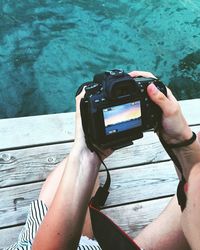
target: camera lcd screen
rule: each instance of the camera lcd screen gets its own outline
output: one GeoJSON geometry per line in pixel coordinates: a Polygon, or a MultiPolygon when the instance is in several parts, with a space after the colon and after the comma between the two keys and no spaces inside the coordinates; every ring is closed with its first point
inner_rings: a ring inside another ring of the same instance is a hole
{"type": "Polygon", "coordinates": [[[142,125],[141,116],[141,106],[140,101],[134,101],[136,102],[132,102],[124,104],[103,109],[103,114],[105,127],[105,131],[106,135],[108,135],[125,131],[138,127],[142,125]]]}

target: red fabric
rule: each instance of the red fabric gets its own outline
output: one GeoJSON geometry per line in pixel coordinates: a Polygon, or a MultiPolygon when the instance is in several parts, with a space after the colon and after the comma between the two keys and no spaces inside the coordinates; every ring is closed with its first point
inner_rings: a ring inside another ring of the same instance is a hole
{"type": "Polygon", "coordinates": [[[187,195],[188,189],[188,182],[186,182],[184,186],[184,191],[187,195]]]}
{"type": "Polygon", "coordinates": [[[135,243],[133,239],[128,236],[121,228],[112,221],[109,217],[102,213],[99,209],[95,208],[91,203],[90,206],[90,212],[92,224],[94,235],[99,244],[103,250],[113,250],[111,249],[120,250],[140,250],[140,247],[135,243]]]}

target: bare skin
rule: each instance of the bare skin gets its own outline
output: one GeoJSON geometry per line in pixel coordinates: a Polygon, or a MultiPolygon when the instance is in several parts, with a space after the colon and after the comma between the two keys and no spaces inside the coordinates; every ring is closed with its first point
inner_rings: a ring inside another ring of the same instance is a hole
{"type": "MultiPolygon", "coordinates": [[[[178,250],[184,250],[191,249],[186,239],[187,237],[184,232],[188,230],[183,230],[182,221],[184,221],[185,213],[182,213],[177,202],[176,196],[174,197],[163,213],[159,217],[158,219],[153,222],[138,235],[135,240],[142,248],[150,250],[150,249],[155,250],[160,249],[165,250],[169,249],[178,250]]],[[[162,123],[163,128],[161,132],[163,137],[167,143],[177,143],[182,142],[191,138],[192,136],[192,132],[181,112],[180,107],[177,101],[169,89],[168,88],[167,98],[160,92],[154,86],[150,85],[147,90],[150,97],[156,104],[160,106],[163,112],[162,123]]],[[[179,160],[181,164],[183,169],[184,177],[188,180],[190,173],[196,163],[200,162],[200,145],[197,139],[193,144],[186,147],[181,148],[173,150],[179,160]]],[[[145,72],[139,72],[139,74],[148,77],[155,77],[151,73],[145,72]]],[[[132,72],[131,75],[134,76],[138,76],[138,72],[132,72]]],[[[185,214],[190,217],[189,213],[185,214]]],[[[200,222],[199,224],[199,231],[200,229],[200,222]]]]}
{"type": "MultiPolygon", "coordinates": [[[[50,174],[43,185],[41,191],[40,190],[39,200],[42,200],[44,203],[48,208],[49,209],[55,196],[57,190],[60,182],[63,175],[67,160],[68,157],[67,157],[61,162],[60,162],[50,174]]],[[[91,223],[89,211],[89,209],[87,209],[86,217],[85,220],[82,231],[82,235],[86,236],[91,239],[93,239],[94,235],[93,234],[91,223]]],[[[92,194],[92,195],[95,194],[96,191],[99,186],[99,180],[97,177],[96,181],[92,194]]]]}
{"type": "MultiPolygon", "coordinates": [[[[48,207],[48,212],[36,235],[33,245],[33,250],[70,249],[70,250],[77,249],[78,244],[81,234],[88,235],[91,239],[93,235],[89,215],[87,212],[87,205],[92,194],[98,185],[96,181],[100,165],[100,162],[95,153],[91,153],[86,146],[81,121],[79,105],[84,92],[82,92],[76,99],[76,133],[74,145],[69,155],[53,172],[48,178],[41,191],[39,199],[43,200],[48,207]]],[[[161,249],[185,250],[190,248],[187,242],[188,241],[192,249],[196,250],[197,243],[198,234],[193,236],[193,225],[188,223],[192,209],[194,209],[193,202],[194,191],[200,182],[196,180],[197,186],[193,186],[193,180],[196,175],[192,174],[195,169],[199,170],[200,154],[200,146],[197,140],[196,142],[184,149],[177,149],[174,151],[183,166],[186,181],[190,175],[189,181],[188,200],[187,208],[182,215],[177,202],[176,197],[174,197],[163,213],[136,237],[136,241],[138,245],[147,250],[154,249],[154,250],[161,249]]],[[[181,112],[179,105],[169,89],[168,96],[164,96],[153,84],[150,84],[147,89],[149,97],[158,105],[160,106],[163,112],[162,124],[163,128],[161,132],[166,142],[171,143],[181,142],[192,137],[192,132],[181,112]]],[[[150,77],[154,77],[151,73],[134,71],[129,74],[134,77],[139,76],[150,77]]],[[[110,149],[102,153],[102,159],[108,156],[113,152],[110,149]]],[[[200,223],[195,228],[200,228],[200,223]]],[[[196,204],[200,207],[197,199],[196,204]]]]}
{"type": "MultiPolygon", "coordinates": [[[[63,167],[61,166],[63,173],[57,175],[61,176],[59,183],[53,191],[54,195],[53,199],[48,200],[48,195],[44,194],[46,192],[41,193],[40,198],[46,200],[49,207],[49,209],[34,239],[32,249],[35,250],[40,250],[71,249],[69,250],[77,249],[80,238],[83,228],[87,211],[87,206],[94,188],[100,165],[100,161],[96,154],[91,152],[86,145],[82,127],[80,112],[80,101],[84,94],[84,90],[76,99],[76,105],[77,109],[76,114],[76,132],[75,141],[72,149],[68,157],[64,162],[63,167]]],[[[108,149],[103,152],[102,159],[112,153],[112,151],[108,149]]]]}
{"type": "Polygon", "coordinates": [[[200,218],[199,214],[200,206],[200,163],[199,163],[195,165],[191,171],[189,178],[188,186],[187,201],[187,205],[183,213],[181,222],[182,224],[183,231],[190,245],[192,250],[199,250],[200,244],[200,218]]]}

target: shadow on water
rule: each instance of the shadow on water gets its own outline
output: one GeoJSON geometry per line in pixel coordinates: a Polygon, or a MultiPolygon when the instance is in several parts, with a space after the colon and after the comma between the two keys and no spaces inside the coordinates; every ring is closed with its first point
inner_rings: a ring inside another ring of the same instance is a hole
{"type": "Polygon", "coordinates": [[[34,66],[43,50],[48,44],[51,39],[58,37],[57,33],[61,33],[63,29],[75,28],[75,25],[66,22],[62,22],[64,15],[56,13],[56,11],[45,1],[39,1],[40,3],[33,1],[12,1],[1,1],[0,6],[1,11],[0,18],[0,75],[0,118],[25,116],[30,115],[47,114],[49,110],[45,97],[41,91],[40,86],[35,76],[35,71],[34,66]]]}
{"type": "Polygon", "coordinates": [[[196,98],[200,98],[200,50],[196,50],[198,51],[191,53],[186,56],[179,62],[178,66],[174,67],[173,73],[174,77],[170,79],[169,87],[172,91],[174,94],[179,100],[196,98]]]}

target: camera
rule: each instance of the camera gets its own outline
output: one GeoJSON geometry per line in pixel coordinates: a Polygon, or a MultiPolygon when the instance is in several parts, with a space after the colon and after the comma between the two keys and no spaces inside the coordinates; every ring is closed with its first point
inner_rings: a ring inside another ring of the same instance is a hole
{"type": "Polygon", "coordinates": [[[109,148],[118,149],[132,144],[134,140],[143,137],[143,132],[156,127],[160,124],[162,112],[160,108],[149,99],[147,92],[147,87],[150,83],[154,83],[157,88],[167,96],[167,91],[165,86],[159,79],[139,77],[133,78],[122,70],[114,69],[114,70],[103,72],[105,73],[96,74],[91,82],[87,82],[81,85],[77,91],[77,96],[81,91],[84,86],[85,88],[85,93],[84,98],[81,99],[80,108],[83,128],[87,145],[93,152],[98,148],[104,149],[109,148]]]}

